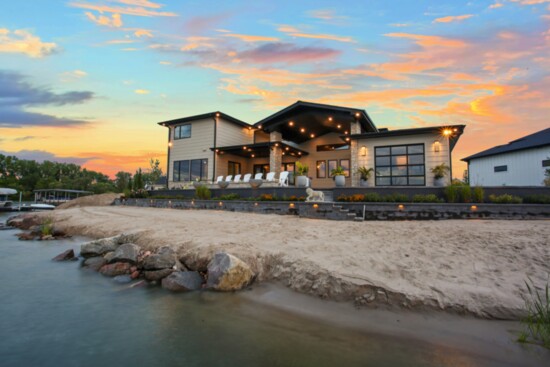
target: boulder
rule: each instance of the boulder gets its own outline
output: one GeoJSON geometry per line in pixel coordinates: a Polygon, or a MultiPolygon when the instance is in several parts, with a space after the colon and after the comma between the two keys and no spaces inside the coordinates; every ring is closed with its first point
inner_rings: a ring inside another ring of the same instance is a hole
{"type": "Polygon", "coordinates": [[[86,243],[81,246],[81,255],[86,258],[100,256],[104,255],[109,252],[114,251],[120,246],[119,239],[119,235],[114,237],[104,238],[86,243]]]}
{"type": "Polygon", "coordinates": [[[34,226],[42,224],[42,219],[38,216],[34,214],[22,214],[14,217],[9,218],[6,223],[7,225],[25,230],[27,230],[34,226]]]}
{"type": "Polygon", "coordinates": [[[69,249],[65,251],[56,256],[51,260],[56,261],[64,261],[76,259],[75,258],[74,250],[73,249],[69,249]]]}
{"type": "Polygon", "coordinates": [[[114,277],[113,276],[113,281],[123,284],[129,283],[134,279],[129,275],[118,275],[114,277]]]}
{"type": "Polygon", "coordinates": [[[193,252],[188,252],[182,256],[179,260],[185,267],[193,271],[206,272],[210,261],[210,256],[193,252]]]}
{"type": "Polygon", "coordinates": [[[176,256],[175,251],[168,247],[161,247],[156,253],[146,257],[143,264],[143,268],[146,270],[154,270],[169,269],[173,268],[176,263],[176,256]]]}
{"type": "Polygon", "coordinates": [[[59,228],[55,226],[54,226],[51,232],[53,237],[60,238],[70,237],[69,235],[59,228]]]}
{"type": "Polygon", "coordinates": [[[151,281],[158,281],[168,276],[174,272],[175,270],[171,268],[167,269],[156,270],[144,271],[144,273],[143,273],[146,280],[151,281]]]}
{"type": "Polygon", "coordinates": [[[137,245],[128,243],[129,244],[123,244],[118,247],[114,252],[108,261],[108,263],[121,262],[126,262],[132,264],[136,264],[137,262],[138,256],[140,249],[137,245]]]}
{"type": "Polygon", "coordinates": [[[92,257],[85,260],[82,265],[91,269],[95,271],[99,271],[100,268],[108,262],[102,257],[100,256],[96,257],[92,257]]]}
{"type": "Polygon", "coordinates": [[[251,283],[254,277],[254,274],[248,265],[238,258],[227,253],[216,253],[208,265],[208,273],[207,288],[219,291],[233,291],[242,289],[251,283]]]}
{"type": "Polygon", "coordinates": [[[162,287],[168,290],[173,291],[185,291],[200,290],[202,287],[203,279],[198,272],[190,271],[181,272],[177,271],[178,272],[174,272],[162,280],[162,287]]]}
{"type": "Polygon", "coordinates": [[[118,275],[122,275],[129,274],[130,272],[131,265],[128,263],[122,262],[118,262],[120,263],[107,264],[102,266],[99,270],[99,272],[103,275],[107,276],[114,277],[118,275]]]}
{"type": "Polygon", "coordinates": [[[111,252],[107,252],[104,256],[103,254],[103,257],[106,261],[107,263],[111,262],[112,258],[114,257],[114,253],[116,252],[112,251],[109,251],[111,252]]]}
{"type": "Polygon", "coordinates": [[[15,235],[20,239],[18,240],[26,241],[33,240],[38,237],[34,234],[29,232],[22,232],[15,235]]]}

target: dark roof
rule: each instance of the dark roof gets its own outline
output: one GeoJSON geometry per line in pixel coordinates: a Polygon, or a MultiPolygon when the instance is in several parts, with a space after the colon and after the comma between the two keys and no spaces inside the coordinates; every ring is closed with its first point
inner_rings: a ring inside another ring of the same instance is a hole
{"type": "Polygon", "coordinates": [[[332,132],[339,133],[350,129],[351,122],[358,120],[361,125],[363,131],[378,131],[365,110],[301,101],[297,102],[257,122],[254,127],[269,133],[273,131],[281,132],[284,140],[300,143],[310,139],[312,134],[316,137],[332,132]],[[300,132],[301,127],[305,129],[305,132],[300,132]]]}
{"type": "Polygon", "coordinates": [[[251,125],[224,113],[219,111],[207,113],[204,114],[191,116],[177,119],[160,122],[157,124],[164,126],[168,126],[180,124],[182,123],[194,121],[202,119],[211,118],[218,116],[229,122],[236,124],[243,127],[251,127],[251,125]]]}
{"type": "Polygon", "coordinates": [[[540,147],[546,146],[550,145],[550,128],[548,128],[515,140],[508,143],[508,144],[496,146],[478,153],[462,159],[462,161],[468,162],[473,159],[501,154],[511,152],[540,147]]]}
{"type": "MultiPolygon", "coordinates": [[[[443,131],[447,129],[451,130],[453,132],[449,136],[451,150],[452,150],[465,129],[465,125],[449,125],[445,126],[433,126],[427,127],[392,130],[378,130],[378,132],[359,134],[353,134],[349,136],[350,139],[368,139],[399,136],[426,134],[432,134],[443,135],[443,131]]],[[[349,137],[344,135],[342,139],[349,137]]]]}
{"type": "Polygon", "coordinates": [[[281,147],[284,154],[299,157],[308,155],[308,152],[300,149],[290,144],[279,141],[272,142],[263,142],[252,144],[243,144],[239,145],[209,148],[219,154],[227,153],[249,158],[254,154],[255,158],[265,157],[269,157],[271,147],[276,145],[281,147]]]}

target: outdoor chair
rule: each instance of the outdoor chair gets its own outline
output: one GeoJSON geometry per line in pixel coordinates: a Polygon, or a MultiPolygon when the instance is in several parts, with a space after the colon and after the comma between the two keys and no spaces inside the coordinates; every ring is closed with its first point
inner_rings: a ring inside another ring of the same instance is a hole
{"type": "Polygon", "coordinates": [[[223,176],[218,176],[216,182],[217,183],[224,181],[223,180],[223,176]]]}
{"type": "Polygon", "coordinates": [[[263,173],[257,173],[256,175],[255,173],[254,179],[258,180],[262,180],[263,178],[263,173]]]}
{"type": "Polygon", "coordinates": [[[225,180],[227,182],[231,182],[233,177],[232,175],[228,175],[225,180]]]}
{"type": "Polygon", "coordinates": [[[279,175],[279,186],[288,186],[288,180],[289,172],[287,171],[282,171],[279,175]]]}
{"type": "Polygon", "coordinates": [[[252,175],[250,174],[245,174],[243,178],[243,183],[247,183],[249,182],[252,175]]]}
{"type": "Polygon", "coordinates": [[[233,182],[236,183],[240,183],[241,175],[242,174],[237,174],[239,175],[235,175],[233,182]]]}
{"type": "Polygon", "coordinates": [[[275,174],[277,173],[273,172],[269,172],[266,176],[266,180],[264,181],[269,182],[274,182],[275,180],[275,174]]]}

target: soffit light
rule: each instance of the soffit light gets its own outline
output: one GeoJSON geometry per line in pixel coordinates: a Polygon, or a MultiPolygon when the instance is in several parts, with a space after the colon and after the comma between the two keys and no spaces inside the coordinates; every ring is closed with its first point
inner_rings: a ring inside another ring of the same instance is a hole
{"type": "Polygon", "coordinates": [[[289,126],[294,126],[294,122],[292,121],[290,121],[289,124],[289,126]]]}
{"type": "Polygon", "coordinates": [[[301,128],[300,131],[301,133],[305,133],[305,128],[301,128]]]}

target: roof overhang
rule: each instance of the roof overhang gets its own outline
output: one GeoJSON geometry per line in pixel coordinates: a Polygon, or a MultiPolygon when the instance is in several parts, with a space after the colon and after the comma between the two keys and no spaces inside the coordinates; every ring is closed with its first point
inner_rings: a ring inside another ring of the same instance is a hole
{"type": "Polygon", "coordinates": [[[230,146],[210,148],[213,151],[220,155],[229,154],[240,156],[246,158],[262,158],[269,157],[272,147],[281,147],[283,155],[292,156],[297,158],[308,155],[308,152],[304,151],[286,143],[278,141],[279,142],[264,142],[246,145],[247,144],[230,146]]]}
{"type": "Polygon", "coordinates": [[[227,121],[246,128],[250,128],[253,126],[236,118],[219,111],[215,111],[217,112],[212,112],[199,115],[190,116],[182,118],[160,122],[157,124],[167,127],[181,124],[209,118],[215,118],[219,117],[227,121]]]}
{"type": "Polygon", "coordinates": [[[428,134],[432,134],[444,137],[449,139],[450,147],[451,151],[452,151],[466,127],[465,125],[447,125],[445,126],[437,126],[418,128],[405,129],[381,131],[375,133],[355,134],[347,136],[342,134],[341,138],[345,141],[368,139],[372,139],[392,137],[428,134]]]}
{"type": "Polygon", "coordinates": [[[369,132],[376,132],[377,130],[375,126],[365,110],[329,105],[299,101],[292,105],[263,119],[253,126],[268,133],[275,131],[280,132],[283,140],[294,142],[299,144],[311,139],[330,133],[341,133],[350,132],[351,123],[356,122],[360,124],[362,131],[369,132]]]}

